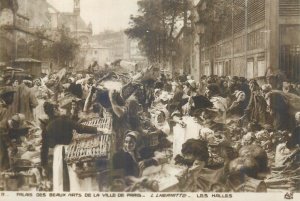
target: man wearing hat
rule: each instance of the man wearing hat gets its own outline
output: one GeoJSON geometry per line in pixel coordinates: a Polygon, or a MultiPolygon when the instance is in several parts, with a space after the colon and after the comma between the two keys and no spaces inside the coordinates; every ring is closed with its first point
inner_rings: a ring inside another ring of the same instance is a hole
{"type": "Polygon", "coordinates": [[[0,88],[0,121],[3,121],[6,117],[7,119],[7,112],[8,106],[12,104],[13,102],[14,95],[15,91],[13,87],[9,87],[5,86],[7,87],[0,88]]]}
{"type": "Polygon", "coordinates": [[[34,120],[33,111],[33,109],[37,107],[38,106],[38,102],[36,97],[32,90],[26,85],[32,81],[24,80],[23,81],[16,89],[16,92],[14,96],[14,99],[12,107],[12,114],[17,113],[21,113],[25,115],[26,119],[26,120],[30,121],[34,120]]]}
{"type": "Polygon", "coordinates": [[[7,110],[8,106],[12,104],[14,95],[14,89],[11,87],[4,87],[0,89],[0,172],[9,168],[9,160],[7,148],[7,110]]]}

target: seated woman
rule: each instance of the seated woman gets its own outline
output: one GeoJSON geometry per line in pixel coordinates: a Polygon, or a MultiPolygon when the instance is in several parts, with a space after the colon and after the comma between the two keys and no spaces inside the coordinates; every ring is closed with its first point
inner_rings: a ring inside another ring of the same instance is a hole
{"type": "Polygon", "coordinates": [[[237,91],[239,90],[235,91],[233,95],[235,96],[235,98],[231,105],[228,109],[227,112],[231,115],[235,115],[241,117],[243,115],[244,111],[245,110],[247,105],[246,104],[247,102],[245,93],[242,91],[237,91]]]}
{"type": "Polygon", "coordinates": [[[196,192],[203,191],[201,192],[218,191],[224,191],[225,187],[222,183],[222,179],[224,171],[223,168],[215,170],[208,168],[207,165],[209,158],[209,154],[208,145],[205,141],[197,139],[188,139],[182,146],[181,152],[183,156],[177,155],[175,158],[176,164],[181,164],[190,167],[185,171],[184,171],[177,177],[179,181],[178,185],[181,191],[186,192],[186,191],[191,192],[196,192]]]}
{"type": "Polygon", "coordinates": [[[152,165],[157,165],[157,161],[151,158],[149,159],[143,160],[140,156],[138,152],[138,148],[137,144],[139,143],[140,139],[140,135],[138,132],[129,130],[125,133],[125,137],[123,145],[123,149],[120,150],[113,155],[112,166],[113,166],[113,170],[117,171],[118,170],[122,170],[123,174],[124,177],[129,176],[140,177],[142,173],[143,169],[152,165]]]}

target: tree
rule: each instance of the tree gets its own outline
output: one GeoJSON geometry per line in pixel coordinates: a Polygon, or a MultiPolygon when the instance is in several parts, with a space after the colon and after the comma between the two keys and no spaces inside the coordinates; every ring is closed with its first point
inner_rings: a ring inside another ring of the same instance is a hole
{"type": "Polygon", "coordinates": [[[125,33],[130,37],[136,39],[140,40],[139,46],[151,62],[162,62],[167,61],[172,51],[172,47],[174,47],[174,43],[175,33],[178,28],[178,22],[184,19],[184,14],[186,10],[187,0],[141,0],[137,2],[139,9],[139,14],[136,16],[130,16],[130,28],[126,29],[125,33]]]}
{"type": "Polygon", "coordinates": [[[69,66],[74,60],[77,54],[79,49],[79,45],[77,41],[73,38],[70,37],[68,31],[65,29],[63,28],[59,30],[59,40],[55,41],[50,48],[49,54],[51,59],[55,61],[58,65],[63,66],[69,66]]]}
{"type": "Polygon", "coordinates": [[[35,35],[35,38],[31,41],[28,44],[28,51],[29,57],[39,60],[44,60],[49,58],[50,45],[49,42],[45,42],[49,40],[46,34],[46,31],[44,30],[37,30],[34,35],[35,35]]]}

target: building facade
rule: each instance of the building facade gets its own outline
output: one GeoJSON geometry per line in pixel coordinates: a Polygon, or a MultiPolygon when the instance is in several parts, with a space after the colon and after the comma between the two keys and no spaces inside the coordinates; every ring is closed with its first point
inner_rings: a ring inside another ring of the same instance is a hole
{"type": "Polygon", "coordinates": [[[105,31],[93,36],[93,42],[101,46],[109,48],[110,55],[109,56],[110,60],[113,61],[120,59],[128,58],[130,56],[126,52],[128,48],[128,44],[127,42],[125,33],[122,31],[105,31]]]}
{"type": "Polygon", "coordinates": [[[100,46],[96,44],[90,43],[92,44],[86,45],[81,47],[81,58],[84,62],[84,65],[83,65],[85,69],[96,62],[100,67],[104,67],[106,63],[110,62],[110,52],[109,48],[100,46]]]}
{"type": "MultiPolygon", "coordinates": [[[[198,71],[194,69],[195,73],[199,75],[232,75],[241,76],[249,78],[259,77],[263,77],[268,74],[284,73],[290,79],[296,79],[300,77],[299,71],[300,67],[299,59],[300,19],[300,2],[297,0],[231,0],[232,10],[232,14],[227,31],[221,34],[223,36],[216,42],[208,46],[205,42],[205,24],[197,24],[197,14],[194,22],[195,26],[194,39],[194,45],[200,48],[195,47],[194,52],[191,56],[195,67],[195,63],[199,62],[199,66],[198,71]],[[239,7],[238,12],[233,9],[239,7]]],[[[207,12],[205,4],[206,0],[194,1],[194,11],[201,12],[207,12]]]]}
{"type": "Polygon", "coordinates": [[[140,50],[138,45],[138,41],[130,39],[122,30],[120,31],[105,31],[96,35],[94,35],[92,41],[99,46],[108,48],[109,52],[109,61],[112,62],[120,59],[138,63],[142,63],[146,62],[146,58],[145,57],[140,50]]]}
{"type": "Polygon", "coordinates": [[[74,0],[73,3],[73,12],[61,12],[52,7],[53,8],[49,8],[50,26],[50,27],[53,32],[59,29],[64,28],[68,29],[71,35],[71,37],[76,38],[80,44],[87,44],[90,42],[92,35],[92,23],[86,24],[80,15],[80,0],[74,0]]]}
{"type": "MultiPolygon", "coordinates": [[[[41,29],[45,29],[49,28],[50,19],[47,13],[49,5],[46,0],[3,0],[0,10],[0,45],[1,43],[0,52],[0,62],[4,62],[10,65],[10,62],[18,58],[30,57],[29,48],[30,42],[38,38],[36,32],[41,29]]],[[[45,37],[46,38],[40,38],[45,42],[52,42],[51,38],[45,37]]]]}

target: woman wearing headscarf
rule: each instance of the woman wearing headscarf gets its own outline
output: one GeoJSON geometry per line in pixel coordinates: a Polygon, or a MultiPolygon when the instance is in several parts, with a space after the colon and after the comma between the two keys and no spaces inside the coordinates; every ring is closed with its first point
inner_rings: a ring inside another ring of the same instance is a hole
{"type": "Polygon", "coordinates": [[[269,122],[267,122],[267,104],[265,100],[265,99],[260,91],[260,88],[256,80],[254,80],[254,79],[249,82],[251,93],[251,94],[248,106],[247,107],[245,110],[244,114],[241,118],[241,120],[243,120],[247,119],[251,122],[256,122],[262,125],[264,125],[269,122]]]}
{"type": "Polygon", "coordinates": [[[197,86],[195,81],[193,80],[187,80],[185,83],[184,88],[183,90],[186,96],[192,97],[197,95],[197,86]]]}
{"type": "Polygon", "coordinates": [[[246,102],[246,96],[244,92],[242,91],[237,91],[239,90],[235,91],[234,95],[236,99],[233,102],[227,111],[229,114],[233,115],[242,116],[246,107],[247,107],[246,102]]]}
{"type": "Polygon", "coordinates": [[[138,151],[138,148],[140,140],[140,135],[138,132],[129,130],[125,133],[125,140],[124,138],[122,149],[115,153],[112,160],[113,170],[117,170],[122,172],[124,177],[129,176],[140,177],[142,173],[143,169],[152,165],[158,164],[157,163],[157,161],[151,158],[149,159],[142,159],[138,151]]]}

